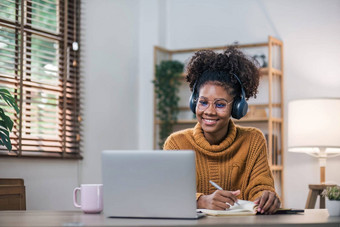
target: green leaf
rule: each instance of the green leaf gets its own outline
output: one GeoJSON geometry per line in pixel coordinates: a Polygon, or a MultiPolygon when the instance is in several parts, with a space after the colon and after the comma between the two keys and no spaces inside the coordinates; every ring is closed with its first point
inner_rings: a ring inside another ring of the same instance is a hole
{"type": "Polygon", "coordinates": [[[1,108],[0,109],[0,116],[3,121],[4,125],[2,126],[10,131],[12,130],[13,126],[13,122],[10,117],[7,116],[1,108]]]}
{"type": "Polygon", "coordinates": [[[0,126],[7,129],[7,125],[4,120],[0,120],[0,126]]]}
{"type": "Polygon", "coordinates": [[[0,89],[0,94],[10,95],[9,96],[11,95],[9,91],[5,89],[0,89]]]}
{"type": "MultiPolygon", "coordinates": [[[[11,118],[5,114],[4,110],[1,107],[0,110],[0,145],[4,145],[10,152],[12,149],[12,145],[10,139],[9,132],[11,132],[14,124],[11,118]]],[[[16,100],[7,89],[0,89],[0,98],[2,98],[8,106],[13,107],[17,114],[19,114],[19,109],[17,105],[16,100]]]]}
{"type": "Polygon", "coordinates": [[[178,61],[173,61],[162,61],[160,64],[156,65],[156,69],[155,80],[151,81],[155,84],[154,89],[156,94],[157,108],[157,116],[159,120],[161,120],[159,136],[159,145],[161,148],[166,139],[172,131],[173,125],[177,120],[178,110],[178,105],[179,99],[178,95],[179,87],[181,83],[179,79],[184,68],[184,64],[178,61]]]}
{"type": "Polygon", "coordinates": [[[7,129],[3,128],[0,127],[0,133],[2,133],[8,137],[9,137],[9,131],[7,129]]]}
{"type": "Polygon", "coordinates": [[[14,108],[17,114],[19,114],[19,109],[16,102],[15,98],[13,98],[9,91],[8,91],[5,89],[0,89],[0,98],[1,96],[3,100],[10,106],[14,108]]]}
{"type": "Polygon", "coordinates": [[[11,140],[10,142],[9,132],[2,128],[0,128],[0,137],[3,145],[5,145],[8,150],[11,151],[12,149],[11,140]]]}

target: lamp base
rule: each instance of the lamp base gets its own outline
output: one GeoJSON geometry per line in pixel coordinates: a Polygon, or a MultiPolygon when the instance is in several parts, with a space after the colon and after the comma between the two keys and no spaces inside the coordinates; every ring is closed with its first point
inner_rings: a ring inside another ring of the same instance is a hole
{"type": "Polygon", "coordinates": [[[320,182],[321,184],[325,184],[325,166],[320,166],[320,182]]]}
{"type": "Polygon", "coordinates": [[[325,172],[326,162],[327,156],[325,152],[325,149],[320,149],[320,156],[318,157],[319,161],[320,171],[320,183],[323,184],[325,183],[325,172]]]}

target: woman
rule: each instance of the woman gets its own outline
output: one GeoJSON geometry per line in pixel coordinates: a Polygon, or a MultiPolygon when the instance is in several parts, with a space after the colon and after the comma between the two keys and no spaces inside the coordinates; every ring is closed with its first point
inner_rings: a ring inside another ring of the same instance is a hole
{"type": "Polygon", "coordinates": [[[197,208],[222,210],[228,208],[236,202],[237,198],[254,201],[258,206],[258,212],[265,214],[273,214],[280,206],[280,200],[275,191],[273,178],[268,164],[266,142],[262,133],[259,129],[237,126],[230,118],[231,116],[238,119],[244,116],[247,110],[247,104],[245,100],[252,96],[256,97],[259,81],[259,72],[255,64],[240,51],[234,47],[230,47],[222,53],[216,53],[210,50],[203,50],[196,52],[189,62],[187,68],[187,80],[193,93],[190,102],[190,107],[197,117],[198,122],[195,127],[170,134],[164,145],[164,150],[195,150],[196,156],[197,193],[197,208]],[[224,190],[217,190],[208,181],[212,181],[221,186],[224,190]]]}

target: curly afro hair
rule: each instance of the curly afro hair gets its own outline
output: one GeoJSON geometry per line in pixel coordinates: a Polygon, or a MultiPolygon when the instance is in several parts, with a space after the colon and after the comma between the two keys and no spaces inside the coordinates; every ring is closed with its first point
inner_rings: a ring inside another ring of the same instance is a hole
{"type": "Polygon", "coordinates": [[[227,91],[229,91],[231,95],[241,94],[241,90],[240,85],[236,78],[231,75],[236,74],[241,82],[245,92],[245,98],[248,99],[253,96],[255,98],[258,91],[259,79],[260,76],[257,62],[251,58],[249,58],[235,46],[230,46],[222,53],[217,53],[211,50],[203,50],[197,51],[187,64],[186,71],[186,78],[191,90],[196,82],[196,91],[199,91],[200,87],[208,82],[212,82],[225,87],[227,91]],[[211,76],[215,74],[207,73],[203,73],[207,71],[210,72],[217,72],[217,76],[211,76]],[[226,88],[232,88],[231,91],[226,88]]]}

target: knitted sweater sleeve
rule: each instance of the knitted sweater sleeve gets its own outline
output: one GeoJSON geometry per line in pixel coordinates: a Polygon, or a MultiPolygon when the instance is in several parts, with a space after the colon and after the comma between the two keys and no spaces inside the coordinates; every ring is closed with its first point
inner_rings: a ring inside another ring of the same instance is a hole
{"type": "MultiPolygon", "coordinates": [[[[165,142],[163,148],[163,150],[180,150],[181,148],[181,147],[177,145],[176,141],[175,136],[170,135],[165,142]]],[[[196,202],[199,198],[199,197],[203,195],[203,193],[196,193],[196,202]]]]}
{"type": "Polygon", "coordinates": [[[174,136],[170,135],[166,140],[163,147],[163,150],[180,150],[180,148],[177,144],[174,138],[174,136]]]}
{"type": "Polygon", "coordinates": [[[259,135],[253,154],[255,155],[251,158],[254,160],[252,166],[249,178],[249,182],[246,188],[245,193],[245,197],[249,200],[253,201],[254,200],[262,195],[263,191],[268,190],[276,193],[274,185],[274,181],[269,165],[268,161],[266,144],[265,139],[262,133],[260,137],[259,135]]]}

